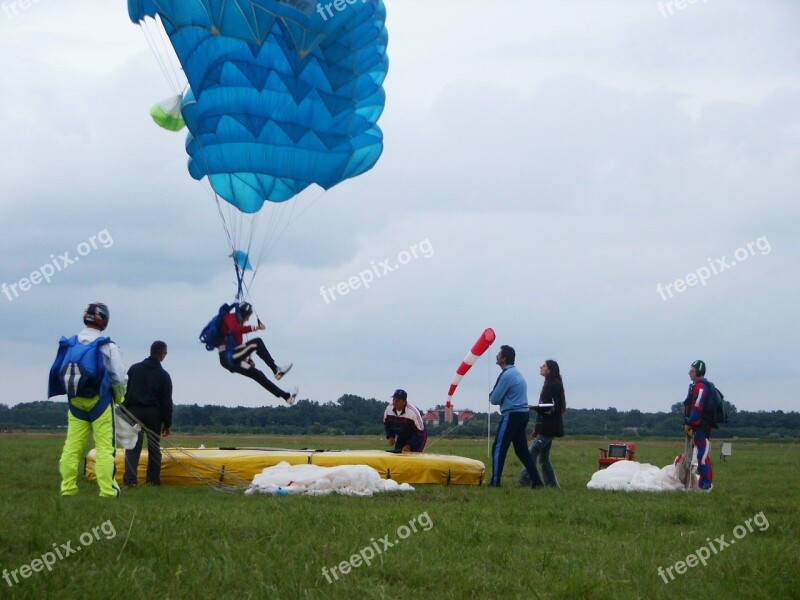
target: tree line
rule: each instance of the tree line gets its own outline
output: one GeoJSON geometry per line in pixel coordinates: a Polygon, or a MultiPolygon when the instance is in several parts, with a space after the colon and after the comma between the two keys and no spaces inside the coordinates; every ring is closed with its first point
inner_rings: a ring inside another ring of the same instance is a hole
{"type": "MultiPolygon", "coordinates": [[[[172,430],[179,433],[278,434],[295,435],[383,435],[382,416],[387,403],[346,393],[334,402],[321,403],[310,400],[300,400],[292,407],[230,407],[211,405],[175,405],[172,430]]],[[[605,409],[568,409],[564,417],[566,435],[577,435],[630,438],[641,437],[673,437],[680,435],[683,410],[682,403],[676,403],[669,412],[644,413],[638,410],[620,411],[612,407],[605,409]]],[[[781,411],[738,411],[735,406],[726,402],[730,420],[715,433],[715,437],[784,438],[800,438],[800,413],[781,411]]],[[[67,405],[63,400],[22,403],[12,407],[0,403],[0,430],[10,426],[14,431],[65,429],[67,405]]],[[[479,437],[487,435],[487,413],[477,413],[473,419],[457,427],[444,423],[429,426],[429,437],[434,438],[445,433],[453,437],[479,437]]],[[[492,435],[499,416],[492,414],[492,435]]]]}

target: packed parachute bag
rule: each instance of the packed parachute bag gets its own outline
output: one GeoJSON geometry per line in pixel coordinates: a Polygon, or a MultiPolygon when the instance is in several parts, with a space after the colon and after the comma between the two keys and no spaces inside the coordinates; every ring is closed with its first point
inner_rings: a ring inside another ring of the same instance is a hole
{"type": "Polygon", "coordinates": [[[709,395],[705,402],[703,409],[703,420],[709,423],[710,427],[717,428],[722,424],[726,424],[729,420],[725,405],[725,395],[710,381],[706,380],[705,383],[709,390],[709,395]]]}
{"type": "Polygon", "coordinates": [[[230,347],[233,343],[233,339],[231,335],[225,336],[222,330],[225,316],[238,308],[239,303],[227,304],[227,303],[220,306],[218,313],[210,320],[200,333],[199,338],[208,351],[213,351],[223,345],[230,347]]]}
{"type": "Polygon", "coordinates": [[[111,341],[109,337],[100,337],[88,344],[79,343],[77,335],[69,338],[62,337],[59,343],[59,351],[50,372],[50,396],[66,394],[70,400],[77,397],[91,398],[100,394],[106,372],[101,347],[111,341]]]}
{"type": "Polygon", "coordinates": [[[110,397],[111,391],[111,384],[108,377],[101,348],[112,341],[109,337],[100,337],[89,343],[81,343],[76,335],[69,338],[62,337],[59,342],[59,349],[50,370],[48,388],[48,397],[67,395],[70,411],[74,415],[85,420],[92,420],[100,415],[107,405],[102,399],[110,397]],[[76,408],[72,401],[77,398],[90,399],[100,395],[101,399],[87,414],[76,408]]]}

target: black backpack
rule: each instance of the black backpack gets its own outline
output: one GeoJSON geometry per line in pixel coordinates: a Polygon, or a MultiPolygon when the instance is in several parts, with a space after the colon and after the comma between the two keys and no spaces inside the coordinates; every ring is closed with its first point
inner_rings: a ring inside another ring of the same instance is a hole
{"type": "Polygon", "coordinates": [[[718,428],[720,424],[724,424],[728,422],[728,416],[725,407],[725,398],[721,391],[711,382],[706,379],[705,383],[708,389],[708,396],[705,401],[702,413],[702,419],[712,428],[718,428]]]}

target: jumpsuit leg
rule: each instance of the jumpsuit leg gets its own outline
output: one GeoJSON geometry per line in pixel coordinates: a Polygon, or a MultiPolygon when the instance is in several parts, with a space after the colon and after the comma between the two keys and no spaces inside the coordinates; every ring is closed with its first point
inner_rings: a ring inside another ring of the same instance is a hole
{"type": "Polygon", "coordinates": [[[115,458],[116,454],[115,426],[114,417],[114,408],[113,403],[106,408],[101,416],[91,423],[97,456],[96,463],[96,473],[98,485],[100,489],[100,497],[117,498],[120,494],[120,489],[115,480],[116,470],[115,458]]]}
{"type": "Polygon", "coordinates": [[[62,481],[60,490],[62,496],[72,496],[78,493],[77,479],[81,460],[83,456],[88,439],[91,425],[88,421],[84,421],[75,417],[68,410],[68,425],[67,434],[59,465],[62,481]]]}

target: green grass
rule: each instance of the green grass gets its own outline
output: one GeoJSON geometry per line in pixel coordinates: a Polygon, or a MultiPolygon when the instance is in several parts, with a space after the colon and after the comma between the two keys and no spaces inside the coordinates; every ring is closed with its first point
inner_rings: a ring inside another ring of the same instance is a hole
{"type": "MultiPolygon", "coordinates": [[[[140,488],[125,491],[119,500],[100,500],[95,484],[82,480],[78,497],[60,498],[58,466],[62,435],[0,435],[0,477],[3,487],[0,509],[0,569],[15,570],[63,544],[80,545],[80,535],[107,523],[93,543],[10,587],[0,578],[0,598],[397,598],[413,596],[441,598],[796,598],[800,596],[799,445],[734,440],[733,456],[724,463],[715,459],[715,490],[712,494],[598,492],[585,489],[597,465],[598,447],[608,442],[565,438],[555,442],[552,456],[563,490],[531,491],[514,485],[521,465],[510,451],[502,488],[418,487],[414,493],[381,495],[373,498],[248,496],[205,488],[140,488]],[[761,512],[770,524],[763,532],[756,528],[727,548],[667,584],[657,573],[658,566],[665,569],[722,535],[730,542],[734,528],[761,512]],[[388,534],[393,542],[398,528],[426,512],[433,527],[413,533],[374,559],[329,583],[321,568],[332,568],[388,534]]],[[[375,437],[177,436],[168,439],[172,444],[339,448],[382,448],[375,437]]],[[[637,441],[637,460],[661,466],[673,460],[682,442],[676,441],[637,441]]],[[[486,460],[486,440],[444,440],[438,441],[430,450],[486,460]]]]}

